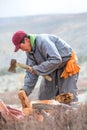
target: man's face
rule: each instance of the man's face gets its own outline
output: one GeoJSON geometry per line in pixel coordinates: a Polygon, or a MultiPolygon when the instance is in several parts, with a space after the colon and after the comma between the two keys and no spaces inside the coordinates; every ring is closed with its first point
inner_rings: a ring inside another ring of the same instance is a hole
{"type": "Polygon", "coordinates": [[[22,51],[31,52],[31,48],[30,39],[25,37],[22,43],[20,43],[20,48],[22,51]]]}

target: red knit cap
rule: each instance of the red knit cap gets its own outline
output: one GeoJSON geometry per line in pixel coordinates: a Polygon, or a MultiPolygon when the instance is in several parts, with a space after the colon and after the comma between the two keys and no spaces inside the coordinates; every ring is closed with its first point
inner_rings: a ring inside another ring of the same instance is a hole
{"type": "Polygon", "coordinates": [[[19,31],[15,32],[12,38],[12,41],[15,46],[15,51],[14,49],[15,52],[19,50],[20,44],[20,43],[26,35],[27,34],[23,31],[19,31]]]}

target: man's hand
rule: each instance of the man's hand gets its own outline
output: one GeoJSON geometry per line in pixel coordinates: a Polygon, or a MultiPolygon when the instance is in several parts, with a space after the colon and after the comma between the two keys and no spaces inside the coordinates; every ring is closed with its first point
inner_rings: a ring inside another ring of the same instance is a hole
{"type": "MultiPolygon", "coordinates": [[[[28,69],[32,74],[37,75],[37,73],[35,72],[31,66],[29,66],[28,69]]],[[[50,76],[46,75],[42,75],[43,77],[49,81],[52,81],[52,78],[50,76]]]]}
{"type": "Polygon", "coordinates": [[[29,70],[32,74],[36,74],[36,73],[33,69],[33,68],[29,66],[28,70],[29,68],[29,70]]]}

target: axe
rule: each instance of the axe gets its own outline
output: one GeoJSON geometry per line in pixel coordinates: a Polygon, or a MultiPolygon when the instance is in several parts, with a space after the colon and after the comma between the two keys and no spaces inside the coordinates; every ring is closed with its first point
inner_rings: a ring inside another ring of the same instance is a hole
{"type": "MultiPolygon", "coordinates": [[[[10,72],[16,73],[16,67],[19,67],[27,70],[31,70],[31,67],[28,65],[23,64],[19,63],[14,59],[11,59],[10,66],[8,70],[10,72]]],[[[43,77],[49,81],[52,81],[52,78],[51,77],[47,75],[43,75],[43,77]]]]}

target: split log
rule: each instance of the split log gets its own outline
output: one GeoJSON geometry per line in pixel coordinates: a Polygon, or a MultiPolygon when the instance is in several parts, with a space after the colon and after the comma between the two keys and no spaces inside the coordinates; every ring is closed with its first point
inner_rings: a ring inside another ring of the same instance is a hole
{"type": "Polygon", "coordinates": [[[53,100],[38,100],[36,101],[31,101],[32,107],[33,109],[37,109],[50,110],[54,109],[55,106],[61,104],[57,101],[53,100]]]}
{"type": "Polygon", "coordinates": [[[59,103],[58,101],[52,100],[38,100],[36,101],[31,101],[32,107],[33,109],[46,110],[51,110],[59,106],[63,106],[67,108],[68,108],[72,107],[66,104],[59,103]]]}

